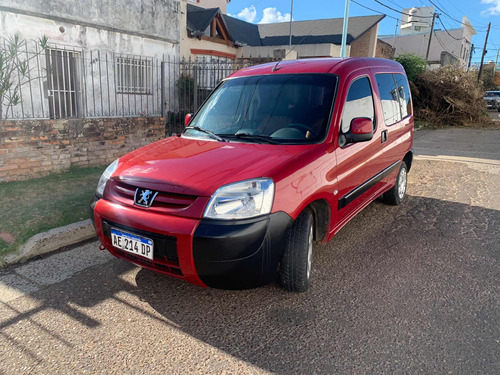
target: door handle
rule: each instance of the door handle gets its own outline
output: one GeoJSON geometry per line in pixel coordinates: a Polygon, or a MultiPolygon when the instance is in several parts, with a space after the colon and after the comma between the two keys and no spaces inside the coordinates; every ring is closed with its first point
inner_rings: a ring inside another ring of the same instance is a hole
{"type": "Polygon", "coordinates": [[[387,130],[383,131],[381,133],[381,143],[382,143],[386,142],[388,138],[387,131],[387,130]]]}

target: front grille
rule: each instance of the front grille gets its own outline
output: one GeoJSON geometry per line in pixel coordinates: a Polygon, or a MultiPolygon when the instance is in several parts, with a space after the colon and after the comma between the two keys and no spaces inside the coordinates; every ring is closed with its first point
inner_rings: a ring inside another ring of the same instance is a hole
{"type": "MultiPolygon", "coordinates": [[[[150,208],[154,211],[167,211],[188,208],[197,198],[197,196],[182,194],[159,191],[150,208]]],[[[112,181],[110,191],[112,195],[112,198],[122,204],[133,206],[134,204],[134,197],[137,187],[125,183],[121,181],[112,181]]]]}
{"type": "Polygon", "coordinates": [[[139,264],[155,268],[163,272],[179,276],[183,276],[180,268],[177,250],[177,238],[174,236],[165,235],[136,229],[106,220],[102,220],[102,226],[104,235],[111,240],[111,234],[110,232],[112,227],[128,232],[132,234],[136,234],[153,240],[154,246],[154,256],[152,261],[148,259],[129,253],[117,248],[113,247],[113,251],[121,257],[132,261],[139,264]]]}

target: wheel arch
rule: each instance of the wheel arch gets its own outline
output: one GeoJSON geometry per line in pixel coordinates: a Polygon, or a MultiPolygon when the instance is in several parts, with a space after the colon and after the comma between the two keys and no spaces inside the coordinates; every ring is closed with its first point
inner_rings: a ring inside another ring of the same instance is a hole
{"type": "Polygon", "coordinates": [[[331,209],[329,203],[324,199],[318,199],[308,204],[305,209],[310,211],[313,217],[314,233],[314,240],[321,241],[325,239],[328,233],[331,215],[331,209]]]}
{"type": "Polygon", "coordinates": [[[413,159],[413,150],[411,150],[407,152],[404,157],[403,160],[405,163],[407,167],[407,171],[409,172],[410,171],[413,159]]]}

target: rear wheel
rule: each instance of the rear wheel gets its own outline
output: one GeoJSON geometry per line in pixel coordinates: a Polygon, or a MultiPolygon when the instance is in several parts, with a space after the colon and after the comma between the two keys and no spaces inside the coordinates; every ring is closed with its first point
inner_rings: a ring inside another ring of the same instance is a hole
{"type": "Polygon", "coordinates": [[[288,233],[286,242],[280,266],[279,275],[281,285],[287,290],[293,292],[304,292],[308,290],[310,283],[312,260],[313,234],[313,218],[311,213],[306,210],[301,213],[294,222],[288,233]]]}
{"type": "Polygon", "coordinates": [[[407,167],[405,162],[403,161],[400,168],[396,181],[395,185],[388,191],[383,194],[383,201],[388,204],[393,205],[400,205],[404,198],[406,192],[407,184],[407,167]]]}

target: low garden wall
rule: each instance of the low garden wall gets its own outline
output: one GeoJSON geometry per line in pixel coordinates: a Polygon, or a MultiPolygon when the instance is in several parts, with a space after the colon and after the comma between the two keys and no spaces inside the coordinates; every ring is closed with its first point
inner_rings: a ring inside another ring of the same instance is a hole
{"type": "Polygon", "coordinates": [[[73,166],[98,166],[107,164],[126,153],[164,137],[165,131],[163,118],[157,117],[146,117],[144,118],[114,118],[80,119],[34,120],[10,121],[0,121],[0,182],[28,179],[67,169],[73,166]]]}

